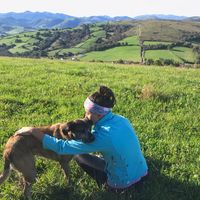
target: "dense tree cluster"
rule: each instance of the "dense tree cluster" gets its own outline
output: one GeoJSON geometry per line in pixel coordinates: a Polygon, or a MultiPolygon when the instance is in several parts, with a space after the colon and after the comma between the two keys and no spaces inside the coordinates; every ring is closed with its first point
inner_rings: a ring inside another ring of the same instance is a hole
{"type": "Polygon", "coordinates": [[[195,42],[200,42],[200,33],[198,32],[184,32],[183,36],[182,37],[183,42],[184,41],[195,42]]]}
{"type": "MultiPolygon", "coordinates": [[[[75,29],[70,29],[46,30],[41,30],[39,31],[34,35],[29,36],[37,40],[33,43],[33,49],[25,52],[20,53],[18,52],[14,54],[15,56],[28,57],[47,57],[48,55],[49,47],[52,50],[67,48],[68,48],[72,47],[81,42],[85,39],[89,37],[90,33],[90,30],[89,25],[83,25],[79,28],[75,29]]],[[[74,55],[70,52],[66,53],[63,53],[62,56],[67,57],[74,55]]],[[[21,39],[17,38],[14,42],[18,43],[22,42],[21,39]]],[[[61,57],[58,52],[54,56],[58,58],[61,57]]]]}
{"type": "Polygon", "coordinates": [[[178,62],[171,59],[166,59],[160,58],[157,60],[149,59],[145,59],[145,64],[148,65],[152,65],[165,66],[170,65],[175,66],[179,66],[182,64],[178,62]]]}
{"type": "Polygon", "coordinates": [[[95,44],[88,49],[88,51],[103,51],[107,49],[119,46],[125,46],[129,44],[127,43],[120,43],[119,41],[126,37],[124,34],[124,32],[125,32],[131,28],[131,26],[129,25],[122,25],[110,24],[108,23],[101,26],[105,32],[105,38],[101,37],[96,40],[95,44]]]}
{"type": "Polygon", "coordinates": [[[0,44],[0,55],[3,56],[12,56],[12,55],[9,51],[10,48],[14,48],[16,45],[15,44],[7,45],[4,43],[2,44],[0,44]]]}
{"type": "Polygon", "coordinates": [[[114,24],[106,23],[108,24],[103,24],[102,26],[103,30],[105,30],[108,34],[109,32],[114,33],[123,33],[127,31],[131,28],[132,28],[132,26],[127,24],[114,24]]]}

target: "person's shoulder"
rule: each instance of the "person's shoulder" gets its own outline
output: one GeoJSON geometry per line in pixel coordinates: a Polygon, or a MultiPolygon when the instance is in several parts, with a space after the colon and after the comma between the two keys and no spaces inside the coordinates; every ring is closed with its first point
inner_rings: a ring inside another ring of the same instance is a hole
{"type": "Polygon", "coordinates": [[[114,114],[114,118],[119,120],[126,121],[128,120],[129,121],[125,116],[118,114],[114,114]]]}

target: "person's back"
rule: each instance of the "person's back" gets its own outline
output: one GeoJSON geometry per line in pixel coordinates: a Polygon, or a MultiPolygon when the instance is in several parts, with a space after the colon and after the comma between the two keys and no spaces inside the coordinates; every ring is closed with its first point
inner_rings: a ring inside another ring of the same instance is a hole
{"type": "Polygon", "coordinates": [[[95,129],[97,133],[96,137],[101,137],[101,141],[105,141],[105,151],[101,152],[104,158],[106,163],[106,167],[105,171],[107,172],[108,176],[108,184],[112,187],[122,188],[132,184],[140,180],[140,178],[147,174],[147,165],[141,150],[139,142],[134,130],[129,121],[125,118],[119,115],[116,115],[111,112],[106,115],[104,119],[96,123],[94,131],[95,133],[95,129]]]}

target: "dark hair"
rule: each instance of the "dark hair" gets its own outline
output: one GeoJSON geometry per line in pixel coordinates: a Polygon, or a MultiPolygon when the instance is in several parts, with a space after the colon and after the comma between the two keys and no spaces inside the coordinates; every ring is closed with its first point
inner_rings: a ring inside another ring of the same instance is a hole
{"type": "Polygon", "coordinates": [[[100,86],[99,91],[96,92],[89,96],[89,99],[93,102],[101,106],[109,108],[113,108],[116,102],[116,101],[113,91],[109,88],[105,86],[100,86]]]}

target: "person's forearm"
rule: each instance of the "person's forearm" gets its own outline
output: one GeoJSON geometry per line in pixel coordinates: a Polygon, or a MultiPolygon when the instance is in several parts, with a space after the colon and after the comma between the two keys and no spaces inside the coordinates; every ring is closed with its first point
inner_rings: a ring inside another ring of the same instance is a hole
{"type": "Polygon", "coordinates": [[[33,128],[32,132],[31,130],[31,135],[35,137],[37,139],[42,142],[43,138],[45,134],[40,131],[41,130],[37,128],[33,128]]]}

